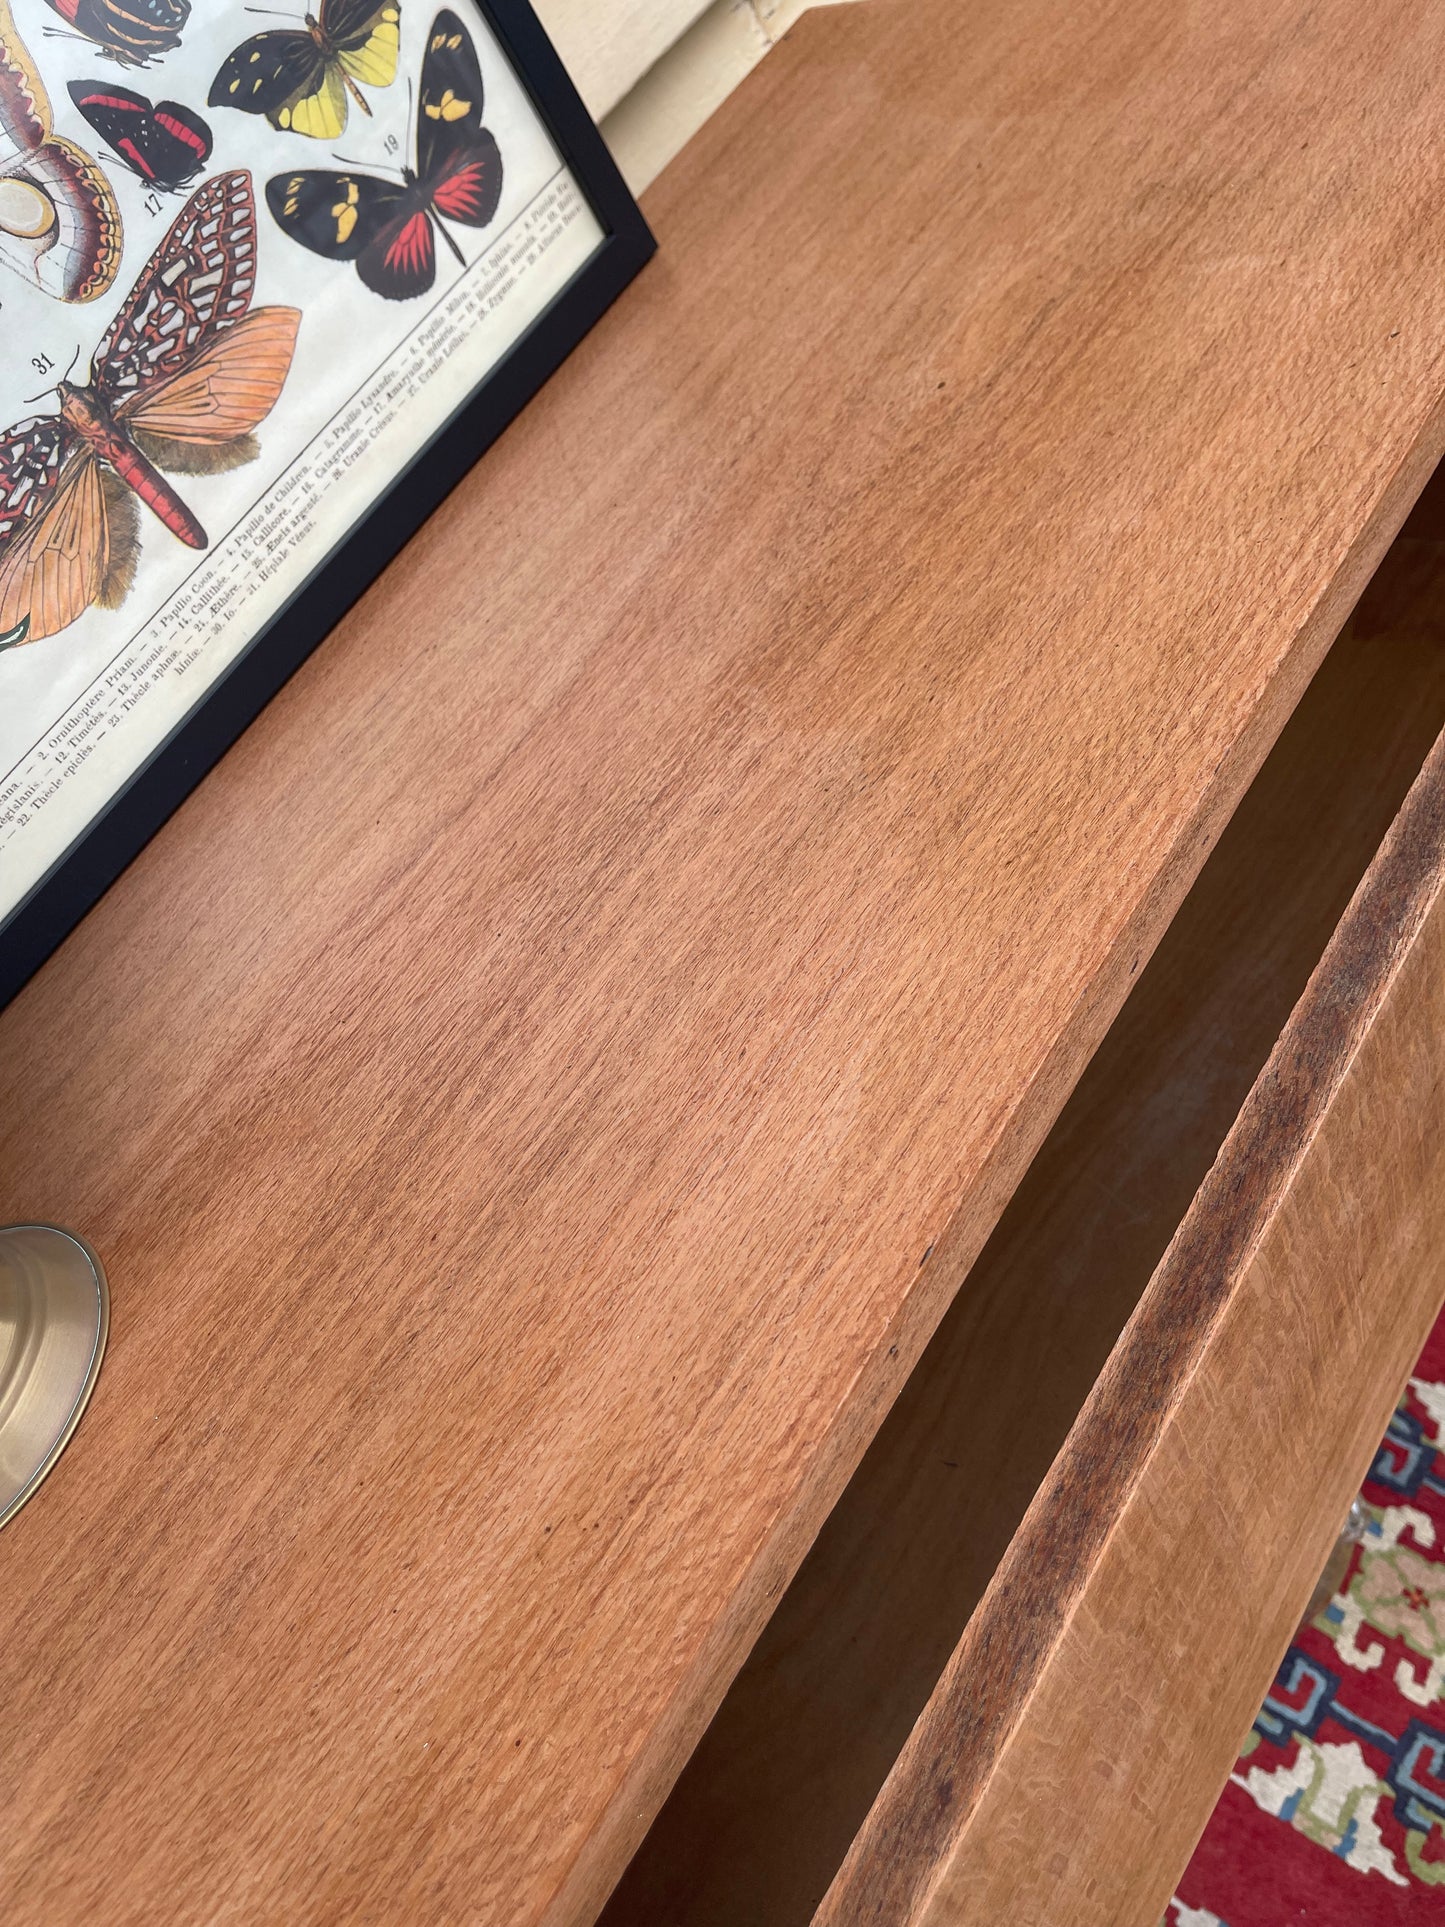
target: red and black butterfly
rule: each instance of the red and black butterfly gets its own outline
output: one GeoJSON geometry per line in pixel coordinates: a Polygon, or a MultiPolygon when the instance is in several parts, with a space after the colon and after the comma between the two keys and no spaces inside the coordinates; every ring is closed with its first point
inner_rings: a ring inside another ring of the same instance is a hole
{"type": "Polygon", "coordinates": [[[140,66],[178,48],[191,11],[191,0],[46,0],[56,13],[81,35],[93,41],[122,64],[140,66]]]}
{"type": "Polygon", "coordinates": [[[0,635],[36,641],[66,627],[94,603],[115,608],[129,590],[138,550],[136,496],[185,544],[204,549],[209,539],[196,517],[158,470],[212,474],[257,454],[252,432],[276,404],[289,373],[300,316],[291,307],[250,308],[256,273],[255,209],[250,174],[235,172],[212,177],[191,196],[99,344],[89,385],[59,381],[60,414],[23,422],[0,436],[0,635]]]}
{"type": "Polygon", "coordinates": [[[212,152],[211,130],[197,114],[180,103],[165,100],[155,105],[131,89],[98,81],[69,83],[69,94],[78,111],[128,168],[147,182],[163,190],[178,189],[186,184],[204,167],[212,152]]]}
{"type": "Polygon", "coordinates": [[[435,281],[437,228],[460,263],[466,260],[442,221],[482,228],[495,216],[502,188],[502,159],[495,137],[482,126],[483,88],[476,52],[461,20],[448,9],[435,16],[421,70],[415,169],[406,169],[399,184],[360,172],[298,171],[268,181],[265,199],[274,218],[287,234],[317,254],[334,260],[355,261],[361,282],[387,299],[406,299],[424,294],[435,281]]]}

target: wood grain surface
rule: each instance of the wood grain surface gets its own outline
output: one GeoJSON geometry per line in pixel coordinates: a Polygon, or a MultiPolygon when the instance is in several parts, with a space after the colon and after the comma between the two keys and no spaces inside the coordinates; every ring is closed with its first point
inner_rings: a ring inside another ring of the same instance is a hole
{"type": "MultiPolygon", "coordinates": [[[[1072,1094],[603,1913],[603,1927],[807,1927],[1078,1413],[1216,1156],[1445,721],[1445,474],[1438,470],[1276,743],[1072,1094]]],[[[1257,1604],[1239,1575],[1207,1596],[1208,1646],[1229,1653],[1238,1617],[1251,1620],[1257,1604]]],[[[1307,1460],[1259,1470],[1274,1481],[1296,1466],[1307,1478],[1296,1507],[1319,1505],[1307,1460]]],[[[1380,1319],[1395,1317],[1392,1290],[1378,1299],[1380,1319]]],[[[1278,1316],[1293,1319],[1293,1297],[1280,1298],[1278,1316]]]]}
{"type": "Polygon", "coordinates": [[[815,1919],[818,1927],[995,1927],[1155,1927],[1291,1636],[1445,1293],[1445,739],[1441,737],[1004,1559],[815,1919]]]}
{"type": "Polygon", "coordinates": [[[597,1911],[1207,851],[1440,451],[1445,376],[1444,19],[1386,0],[1365,35],[1346,0],[1223,0],[1186,14],[1160,0],[982,0],[963,33],[942,0],[811,13],[683,154],[647,205],[665,253],[0,1021],[0,1215],[68,1221],[96,1241],[115,1287],[112,1351],[76,1445],[0,1544],[0,1873],[9,1919],[582,1922],[597,1911]]]}

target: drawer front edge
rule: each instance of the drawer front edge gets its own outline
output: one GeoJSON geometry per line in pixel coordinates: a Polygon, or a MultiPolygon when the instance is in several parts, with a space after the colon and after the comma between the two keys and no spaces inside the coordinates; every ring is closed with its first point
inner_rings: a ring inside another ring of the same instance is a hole
{"type": "Polygon", "coordinates": [[[1436,745],[1004,1559],[817,1915],[814,1927],[997,1927],[1155,1927],[1297,1621],[1445,1290],[1445,906],[1445,737],[1436,745]]]}

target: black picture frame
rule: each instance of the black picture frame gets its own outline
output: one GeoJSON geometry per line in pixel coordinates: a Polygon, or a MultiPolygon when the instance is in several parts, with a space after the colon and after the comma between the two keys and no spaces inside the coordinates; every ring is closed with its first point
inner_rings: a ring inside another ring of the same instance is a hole
{"type": "Polygon", "coordinates": [[[556,370],[653,255],[657,242],[570,78],[527,0],[469,0],[491,29],[604,231],[604,240],[571,281],[494,366],[472,397],[382,494],[320,569],[220,677],[195,708],[116,792],[79,837],[0,923],[0,1009],[13,998],[556,370]]]}

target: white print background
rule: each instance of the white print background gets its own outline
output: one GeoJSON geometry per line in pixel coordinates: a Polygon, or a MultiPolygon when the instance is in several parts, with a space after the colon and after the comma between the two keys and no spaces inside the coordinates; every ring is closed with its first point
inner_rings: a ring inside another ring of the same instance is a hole
{"type": "Polygon", "coordinates": [[[73,380],[89,379],[91,353],[187,198],[184,192],[156,197],[109,153],[72,107],[67,82],[110,78],[155,100],[174,99],[199,110],[213,131],[214,155],[189,188],[218,172],[249,167],[257,203],[258,279],[252,305],[289,304],[303,314],[295,357],[281,401],[259,428],[260,458],[226,475],[176,477],[176,487],[212,537],[211,556],[196,556],[140,506],[140,558],[133,590],[117,611],[94,608],[58,635],[0,654],[0,804],[0,920],[19,902],[112,796],[206,693],[207,688],[320,564],[365,510],[467,398],[497,359],[575,274],[603,238],[521,86],[474,6],[450,0],[472,34],[484,81],[485,121],[502,149],[504,180],[499,212],[482,231],[449,224],[469,268],[438,244],[436,285],[424,298],[386,302],[361,286],[352,265],[324,261],[281,234],[264,203],[266,180],[299,167],[327,167],[339,157],[394,179],[400,163],[414,164],[414,116],[422,51],[440,0],[401,0],[401,61],[391,87],[363,89],[375,116],[369,120],[351,103],[347,128],[332,144],[274,130],[264,118],[204,104],[219,65],[242,39],[288,20],[197,0],[180,49],[143,69],[121,71],[91,43],[54,31],[63,24],[43,0],[10,0],[16,24],[50,97],[55,129],[98,157],[120,204],[126,236],[123,262],[111,291],[84,306],[61,304],[0,265],[0,428],[56,409],[34,358],[47,356],[59,376],[79,353],[73,380]],[[294,532],[283,515],[266,515],[267,580],[258,584],[251,564],[233,552],[230,568],[248,583],[248,597],[215,633],[186,634],[189,616],[165,608],[195,571],[192,595],[210,563],[224,569],[227,537],[275,488],[389,356],[416,369],[420,338],[437,347],[420,395],[410,394],[361,457],[321,479],[326,501],[305,504],[293,473],[294,532]],[[538,259],[517,263],[503,299],[484,302],[449,337],[434,321],[448,289],[497,282],[496,250],[531,231],[542,190],[559,181],[572,218],[538,259]],[[153,661],[157,639],[179,637],[184,660],[151,676],[144,704],[126,711],[117,698],[136,686],[114,680],[129,664],[153,661]],[[57,782],[54,744],[70,717],[106,709],[106,727],[89,726],[91,755],[57,782]],[[16,806],[35,793],[45,808],[16,806]]]}

